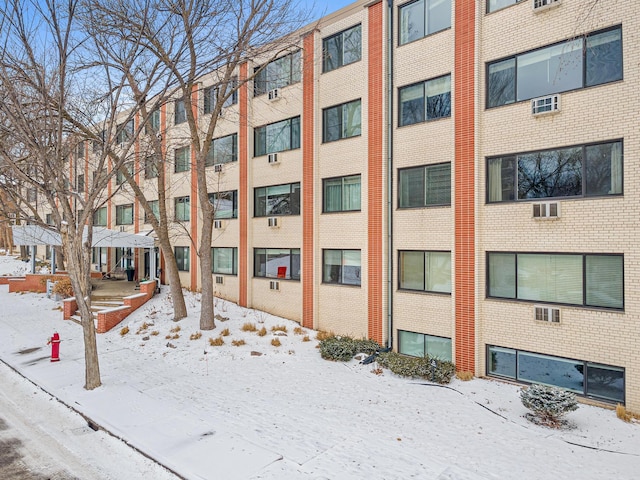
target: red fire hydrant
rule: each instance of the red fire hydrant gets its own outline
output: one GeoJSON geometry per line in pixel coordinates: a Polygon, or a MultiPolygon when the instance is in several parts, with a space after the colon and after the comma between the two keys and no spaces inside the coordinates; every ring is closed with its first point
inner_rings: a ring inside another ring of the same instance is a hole
{"type": "Polygon", "coordinates": [[[47,344],[51,344],[52,348],[51,355],[51,362],[55,362],[60,360],[59,357],[60,339],[59,335],[56,331],[52,337],[51,337],[47,343],[47,344]]]}

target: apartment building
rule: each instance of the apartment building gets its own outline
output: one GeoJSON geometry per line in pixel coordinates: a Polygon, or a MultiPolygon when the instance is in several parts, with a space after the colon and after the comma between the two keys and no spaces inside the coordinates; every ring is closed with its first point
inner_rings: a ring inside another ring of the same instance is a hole
{"type": "MultiPolygon", "coordinates": [[[[209,170],[210,190],[217,209],[212,249],[216,294],[239,304],[291,318],[307,327],[372,338],[408,355],[433,355],[454,361],[458,369],[508,380],[558,385],[595,400],[623,403],[640,412],[640,296],[636,288],[640,267],[639,239],[640,181],[632,160],[640,153],[638,81],[640,14],[629,1],[591,3],[581,0],[418,0],[385,2],[358,1],[302,31],[298,45],[285,52],[231,98],[216,131],[209,170]]],[[[170,164],[170,205],[176,225],[172,233],[183,285],[197,290],[200,276],[194,240],[199,232],[197,189],[184,123],[186,105],[177,98],[154,114],[170,164]]],[[[124,188],[99,213],[96,224],[132,232],[152,232],[131,192],[124,188]]],[[[215,88],[213,80],[204,76],[194,112],[206,120],[215,88]]],[[[259,59],[243,64],[236,74],[241,81],[262,65],[259,59]]],[[[127,252],[97,252],[104,264],[114,263],[127,252]]],[[[152,180],[154,175],[138,157],[136,175],[152,180]]],[[[141,255],[135,262],[141,276],[148,275],[148,259],[141,255]]]]}

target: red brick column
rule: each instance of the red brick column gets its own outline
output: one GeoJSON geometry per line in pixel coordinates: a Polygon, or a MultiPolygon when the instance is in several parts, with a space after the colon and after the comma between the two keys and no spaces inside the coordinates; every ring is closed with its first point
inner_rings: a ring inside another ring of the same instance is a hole
{"type": "Polygon", "coordinates": [[[248,186],[248,117],[248,90],[246,82],[248,67],[247,63],[243,63],[240,67],[239,110],[239,200],[239,256],[238,260],[239,294],[239,306],[247,307],[248,285],[248,262],[247,258],[248,252],[248,194],[247,190],[248,186]]]}

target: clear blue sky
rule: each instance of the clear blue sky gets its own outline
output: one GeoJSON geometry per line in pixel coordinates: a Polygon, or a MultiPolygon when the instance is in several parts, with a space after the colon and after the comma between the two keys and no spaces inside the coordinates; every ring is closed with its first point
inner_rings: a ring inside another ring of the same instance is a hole
{"type": "Polygon", "coordinates": [[[318,0],[306,0],[306,4],[312,9],[314,19],[316,19],[334,12],[352,3],[357,0],[324,0],[326,1],[318,0]]]}

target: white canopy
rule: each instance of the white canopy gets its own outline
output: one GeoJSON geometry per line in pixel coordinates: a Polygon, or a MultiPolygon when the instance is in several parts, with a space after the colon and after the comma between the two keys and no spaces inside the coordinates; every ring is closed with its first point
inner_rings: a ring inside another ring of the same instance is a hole
{"type": "MultiPolygon", "coordinates": [[[[124,232],[120,232],[101,227],[93,227],[92,247],[110,247],[133,248],[154,248],[154,238],[143,234],[133,234],[124,232]]],[[[61,240],[60,233],[54,229],[49,229],[35,225],[17,225],[12,227],[14,244],[17,246],[45,245],[56,246],[61,246],[61,240]]],[[[83,238],[87,237],[87,228],[85,227],[83,238]]]]}

